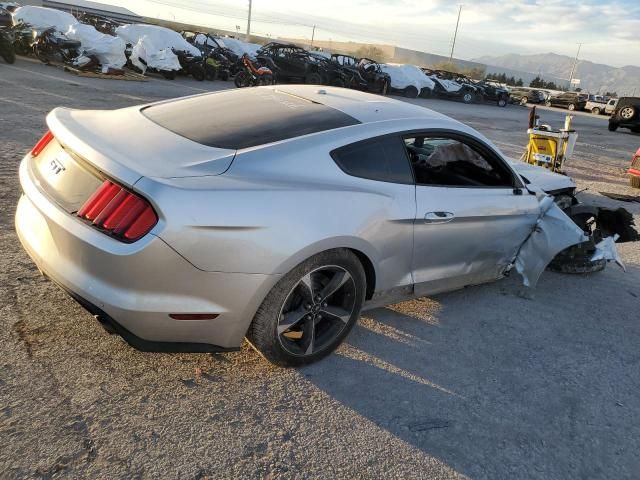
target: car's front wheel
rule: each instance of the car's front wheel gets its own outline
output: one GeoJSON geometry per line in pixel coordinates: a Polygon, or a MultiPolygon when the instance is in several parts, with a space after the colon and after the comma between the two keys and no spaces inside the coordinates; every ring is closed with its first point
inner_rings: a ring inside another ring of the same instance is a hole
{"type": "Polygon", "coordinates": [[[363,267],[356,255],[345,249],[337,249],[318,254],[304,261],[283,277],[271,290],[259,308],[247,333],[247,339],[258,352],[272,363],[283,366],[299,366],[319,360],[333,351],[342,342],[358,319],[365,297],[366,279],[363,267]]]}

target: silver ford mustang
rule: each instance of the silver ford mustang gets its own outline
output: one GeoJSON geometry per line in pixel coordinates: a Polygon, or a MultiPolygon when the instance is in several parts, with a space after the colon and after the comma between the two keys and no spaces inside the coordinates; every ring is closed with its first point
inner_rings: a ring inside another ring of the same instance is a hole
{"type": "Polygon", "coordinates": [[[338,88],[305,86],[280,86],[218,92],[111,111],[53,110],[47,117],[49,130],[22,162],[19,172],[23,193],[16,211],[16,226],[21,242],[40,270],[94,314],[109,331],[119,334],[131,345],[145,351],[215,352],[237,350],[244,337],[266,358],[280,365],[298,365],[314,361],[333,351],[351,330],[362,309],[499,279],[509,270],[540,217],[540,197],[531,193],[533,182],[546,191],[575,188],[570,179],[528,167],[525,180],[488,140],[470,127],[427,109],[386,98],[338,88]]]}

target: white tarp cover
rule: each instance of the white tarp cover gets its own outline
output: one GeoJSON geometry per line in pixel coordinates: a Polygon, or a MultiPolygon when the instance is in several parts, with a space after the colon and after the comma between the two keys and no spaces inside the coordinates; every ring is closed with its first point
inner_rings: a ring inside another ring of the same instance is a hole
{"type": "Polygon", "coordinates": [[[13,23],[17,24],[21,22],[28,24],[37,29],[43,29],[55,27],[58,32],[63,33],[67,32],[70,26],[77,24],[78,20],[71,14],[58,10],[43,7],[29,6],[28,5],[17,8],[13,15],[13,23]]]}
{"type": "Polygon", "coordinates": [[[241,56],[246,53],[251,57],[255,57],[257,52],[262,46],[257,44],[252,43],[248,43],[237,39],[225,37],[224,40],[224,45],[235,53],[236,55],[241,56]]]}
{"type": "Polygon", "coordinates": [[[122,68],[126,62],[125,49],[125,43],[123,39],[98,32],[93,26],[78,23],[69,27],[65,34],[68,38],[80,41],[85,54],[88,55],[95,55],[98,59],[101,65],[109,67],[122,68]]]}
{"type": "Polygon", "coordinates": [[[150,25],[133,24],[117,27],[116,32],[117,36],[133,46],[130,59],[133,64],[144,72],[147,66],[159,70],[180,70],[181,68],[178,58],[171,49],[186,51],[196,56],[202,55],[199,49],[187,42],[181,35],[174,31],[160,26],[150,25]],[[144,60],[147,64],[142,63],[140,59],[144,60]]]}
{"type": "Polygon", "coordinates": [[[409,86],[415,86],[419,92],[424,88],[434,89],[434,81],[426,75],[424,73],[421,69],[414,65],[406,64],[398,64],[390,63],[388,64],[380,64],[382,71],[390,75],[392,88],[400,89],[404,89],[409,86]]]}
{"type": "Polygon", "coordinates": [[[544,196],[540,201],[540,212],[534,229],[520,248],[515,260],[516,271],[523,277],[523,284],[528,287],[535,287],[541,274],[556,255],[563,250],[569,247],[588,240],[583,231],[556,205],[552,196],[544,196]]]}

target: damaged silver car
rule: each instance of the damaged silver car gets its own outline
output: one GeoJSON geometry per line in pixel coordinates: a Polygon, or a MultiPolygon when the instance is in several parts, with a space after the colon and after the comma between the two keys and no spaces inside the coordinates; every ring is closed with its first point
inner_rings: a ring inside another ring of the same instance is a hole
{"type": "Polygon", "coordinates": [[[237,350],[245,336],[268,360],[281,365],[300,365],[314,361],[333,351],[349,333],[362,309],[499,279],[515,267],[531,286],[557,252],[588,241],[589,231],[570,220],[562,211],[576,206],[573,183],[567,178],[522,165],[514,168],[491,142],[471,128],[436,112],[391,99],[338,88],[306,86],[277,86],[212,93],[112,111],[53,110],[46,119],[50,130],[21,163],[20,176],[23,192],[15,217],[20,241],[43,273],[65,289],[109,329],[140,350],[212,352],[237,350]]]}

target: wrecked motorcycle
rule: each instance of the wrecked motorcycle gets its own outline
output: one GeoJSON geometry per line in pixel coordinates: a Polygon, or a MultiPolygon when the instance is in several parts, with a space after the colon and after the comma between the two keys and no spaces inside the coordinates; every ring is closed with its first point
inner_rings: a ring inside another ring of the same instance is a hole
{"type": "Polygon", "coordinates": [[[0,55],[7,63],[12,64],[16,61],[16,56],[13,45],[13,40],[14,40],[12,32],[6,28],[0,28],[0,55]]]}
{"type": "Polygon", "coordinates": [[[275,83],[272,70],[267,67],[257,65],[251,60],[247,54],[242,55],[242,61],[244,66],[244,70],[239,71],[234,78],[234,82],[236,87],[240,88],[252,86],[271,85],[275,83]]]}
{"type": "Polygon", "coordinates": [[[81,42],[69,39],[65,36],[56,32],[56,28],[52,27],[44,30],[33,30],[33,41],[32,46],[35,57],[47,65],[52,62],[56,63],[71,64],[76,57],[78,57],[81,46],[81,42]]]}

